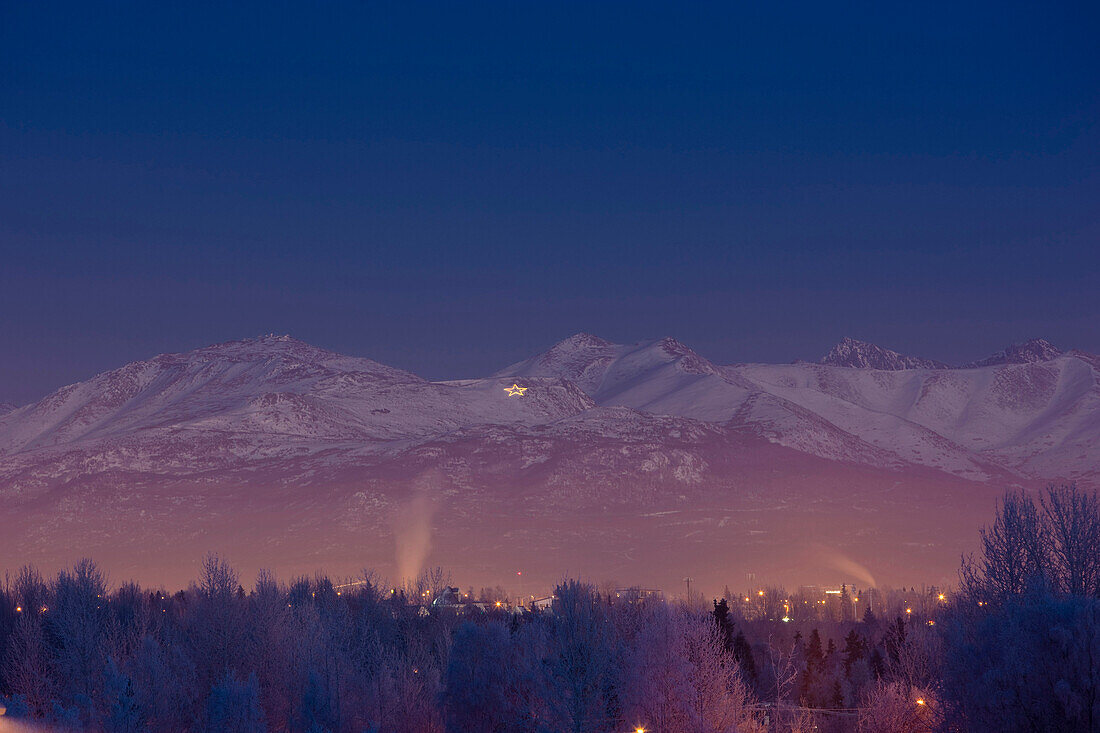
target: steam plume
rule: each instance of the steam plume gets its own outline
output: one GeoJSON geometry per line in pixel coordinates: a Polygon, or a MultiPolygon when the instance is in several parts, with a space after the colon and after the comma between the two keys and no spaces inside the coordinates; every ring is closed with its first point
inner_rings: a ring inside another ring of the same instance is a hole
{"type": "Polygon", "coordinates": [[[834,549],[821,544],[814,544],[811,548],[814,558],[832,568],[855,578],[868,587],[876,587],[874,578],[867,568],[834,549]]]}
{"type": "Polygon", "coordinates": [[[415,580],[419,575],[431,550],[433,517],[438,509],[430,494],[431,476],[425,475],[417,479],[411,500],[397,509],[393,517],[392,524],[396,546],[396,563],[399,579],[403,583],[415,580]]]}

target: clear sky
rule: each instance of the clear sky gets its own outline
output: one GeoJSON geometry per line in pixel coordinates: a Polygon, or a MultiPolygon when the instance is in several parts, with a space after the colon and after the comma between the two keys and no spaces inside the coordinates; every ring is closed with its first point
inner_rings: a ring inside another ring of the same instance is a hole
{"type": "Polygon", "coordinates": [[[845,335],[952,363],[978,358],[1013,341],[1041,335],[1064,347],[1100,351],[1100,17],[1096,3],[615,3],[306,4],[168,3],[4,3],[0,17],[0,398],[20,402],[134,359],[272,331],[437,377],[481,376],[582,329],[622,342],[672,334],[717,362],[812,360],[845,335]]]}

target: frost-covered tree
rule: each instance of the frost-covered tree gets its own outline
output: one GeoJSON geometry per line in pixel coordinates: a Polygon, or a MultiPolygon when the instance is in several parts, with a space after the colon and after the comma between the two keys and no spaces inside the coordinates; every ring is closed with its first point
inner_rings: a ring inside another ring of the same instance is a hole
{"type": "Polygon", "coordinates": [[[258,683],[254,673],[242,682],[234,673],[229,672],[211,691],[206,704],[205,729],[209,733],[266,733],[267,728],[259,702],[258,683]]]}
{"type": "Polygon", "coordinates": [[[182,640],[189,646],[189,656],[196,666],[197,682],[201,688],[208,689],[223,682],[227,672],[237,668],[241,661],[248,657],[247,639],[248,635],[244,616],[245,604],[237,595],[238,575],[227,562],[215,554],[210,554],[203,560],[198,586],[191,589],[188,612],[183,619],[182,640]]]}
{"type": "Polygon", "coordinates": [[[181,730],[191,727],[199,717],[195,665],[188,657],[183,644],[170,642],[177,635],[168,630],[164,630],[165,643],[150,635],[144,638],[130,663],[130,677],[136,704],[141,711],[149,730],[181,730]]]}
{"type": "Polygon", "coordinates": [[[523,713],[515,709],[516,698],[509,694],[509,677],[517,672],[511,665],[509,630],[502,624],[494,622],[486,624],[464,623],[456,631],[444,682],[444,710],[447,731],[459,732],[477,730],[489,733],[519,730],[518,723],[523,713]]]}
{"type": "Polygon", "coordinates": [[[553,614],[550,619],[549,655],[546,661],[548,701],[555,729],[577,733],[608,730],[611,724],[607,696],[615,663],[610,624],[607,618],[607,608],[593,587],[570,579],[556,588],[553,614]]]}
{"type": "Polygon", "coordinates": [[[936,715],[937,701],[926,692],[899,681],[887,682],[883,680],[868,690],[863,696],[858,716],[858,730],[862,733],[928,733],[933,730],[937,720],[936,715]]]}
{"type": "Polygon", "coordinates": [[[108,658],[104,674],[104,687],[102,695],[102,705],[105,709],[103,720],[103,729],[109,733],[136,733],[145,728],[142,713],[136,698],[131,678],[122,672],[113,658],[108,658]]]}
{"type": "Polygon", "coordinates": [[[1074,485],[1048,488],[1041,500],[1041,512],[1046,556],[1049,562],[1049,575],[1054,586],[1065,594],[1096,598],[1100,596],[1100,500],[1095,493],[1085,493],[1074,485]]]}
{"type": "Polygon", "coordinates": [[[948,625],[943,681],[946,710],[955,726],[972,731],[996,730],[1005,731],[1021,730],[1078,733],[1100,730],[1100,600],[1075,596],[1055,597],[1040,590],[1006,600],[999,608],[964,606],[948,625]]]}
{"type": "Polygon", "coordinates": [[[981,557],[964,563],[962,595],[943,627],[946,641],[942,675],[944,710],[950,725],[967,730],[1087,731],[1100,729],[1100,523],[1100,505],[1095,494],[1087,494],[1072,486],[1050,486],[1038,500],[1023,494],[1006,494],[991,528],[982,532],[981,557]]]}
{"type": "Polygon", "coordinates": [[[624,723],[660,730],[674,730],[689,733],[714,733],[750,729],[755,724],[749,708],[749,692],[741,676],[731,650],[725,649],[720,627],[702,614],[665,604],[655,604],[648,609],[638,635],[624,652],[619,696],[623,706],[624,723]]]}
{"type": "Polygon", "coordinates": [[[72,570],[59,573],[54,589],[52,603],[43,615],[50,636],[55,647],[55,663],[59,679],[65,681],[60,694],[70,703],[78,697],[88,700],[98,699],[102,691],[103,672],[107,665],[107,640],[108,620],[106,578],[90,559],[82,559],[72,570]]]}
{"type": "Polygon", "coordinates": [[[961,571],[962,589],[972,602],[997,603],[1005,598],[1021,594],[1031,586],[1046,586],[1057,592],[1073,595],[1100,597],[1100,500],[1095,493],[1085,493],[1072,484],[1060,486],[1050,485],[1038,499],[1022,492],[1008,492],[1002,499],[992,526],[981,529],[981,553],[979,558],[966,560],[961,571]]]}
{"type": "Polygon", "coordinates": [[[1038,509],[1034,501],[1022,492],[1007,492],[1002,499],[993,524],[980,530],[981,556],[978,560],[968,559],[964,562],[961,573],[964,590],[974,596],[984,598],[983,602],[1023,592],[1029,584],[1043,577],[1046,569],[1045,542],[1038,509]]]}
{"type": "Polygon", "coordinates": [[[58,680],[51,663],[49,650],[46,644],[43,625],[42,614],[31,609],[19,614],[9,641],[4,666],[4,678],[9,691],[23,700],[32,715],[43,715],[50,709],[51,701],[57,694],[58,680]]]}

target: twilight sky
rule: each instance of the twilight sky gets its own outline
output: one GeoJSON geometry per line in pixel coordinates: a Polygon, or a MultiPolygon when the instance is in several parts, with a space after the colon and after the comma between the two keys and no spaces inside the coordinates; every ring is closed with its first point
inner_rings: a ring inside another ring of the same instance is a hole
{"type": "Polygon", "coordinates": [[[947,362],[967,361],[1031,336],[1100,353],[1100,14],[1095,3],[896,4],[760,3],[350,3],[318,9],[191,3],[74,4],[6,3],[0,16],[0,400],[32,401],[58,386],[157,353],[275,331],[438,378],[483,375],[581,329],[623,342],[672,334],[717,362],[813,360],[845,334],[947,362]]]}

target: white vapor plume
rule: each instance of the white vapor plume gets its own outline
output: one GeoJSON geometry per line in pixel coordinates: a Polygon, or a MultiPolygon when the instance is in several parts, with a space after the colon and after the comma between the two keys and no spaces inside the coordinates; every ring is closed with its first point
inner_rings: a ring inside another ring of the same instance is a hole
{"type": "Polygon", "coordinates": [[[834,549],[821,544],[816,543],[811,546],[811,553],[815,560],[823,563],[829,567],[855,578],[869,587],[877,587],[873,577],[867,568],[834,549]]]}
{"type": "Polygon", "coordinates": [[[396,563],[399,581],[406,582],[415,580],[419,575],[431,550],[433,522],[437,507],[430,493],[431,482],[428,476],[422,476],[416,482],[411,500],[398,508],[392,517],[392,525],[396,546],[396,563]]]}

